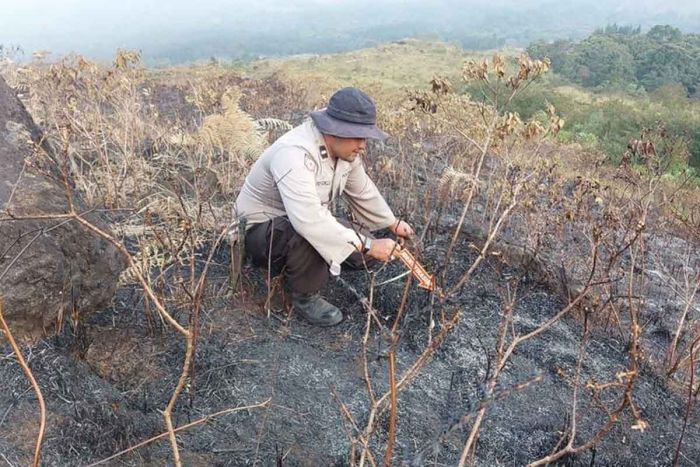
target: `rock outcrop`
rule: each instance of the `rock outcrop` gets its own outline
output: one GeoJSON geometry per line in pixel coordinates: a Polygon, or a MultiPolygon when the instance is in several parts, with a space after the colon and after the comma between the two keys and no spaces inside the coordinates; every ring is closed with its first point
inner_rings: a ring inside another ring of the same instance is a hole
{"type": "MultiPolygon", "coordinates": [[[[35,217],[69,213],[68,196],[56,159],[41,132],[13,91],[0,76],[0,188],[0,298],[3,302],[4,314],[16,338],[36,338],[52,331],[71,313],[89,313],[103,308],[109,304],[117,286],[118,276],[125,266],[124,261],[114,246],[89,231],[73,219],[39,219],[35,217]]],[[[102,229],[108,230],[103,219],[95,212],[85,217],[102,229]]],[[[71,190],[73,202],[79,213],[87,210],[77,193],[71,190]]]]}

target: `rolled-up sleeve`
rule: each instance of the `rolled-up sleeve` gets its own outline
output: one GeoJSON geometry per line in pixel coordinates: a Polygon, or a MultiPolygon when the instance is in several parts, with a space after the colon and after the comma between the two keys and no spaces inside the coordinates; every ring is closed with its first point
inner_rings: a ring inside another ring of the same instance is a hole
{"type": "Polygon", "coordinates": [[[295,230],[311,244],[331,267],[339,265],[353,252],[361,245],[364,239],[351,229],[345,227],[338,222],[321,202],[316,188],[315,165],[303,148],[295,147],[284,147],[274,157],[270,169],[276,183],[288,217],[295,230]]]}
{"type": "Polygon", "coordinates": [[[392,211],[374,183],[367,174],[360,160],[354,163],[348,178],[344,191],[350,205],[359,222],[365,225],[371,230],[375,230],[388,227],[396,222],[396,218],[392,211]]]}

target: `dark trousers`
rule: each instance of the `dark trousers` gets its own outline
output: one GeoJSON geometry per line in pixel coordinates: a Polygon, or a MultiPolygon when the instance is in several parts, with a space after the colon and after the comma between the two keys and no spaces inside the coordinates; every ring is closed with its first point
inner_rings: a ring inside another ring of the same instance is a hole
{"type": "MultiPolygon", "coordinates": [[[[308,241],[295,231],[287,217],[278,217],[269,221],[255,225],[247,231],[245,241],[245,249],[255,266],[269,268],[271,276],[276,276],[284,272],[286,283],[293,292],[306,293],[316,293],[325,285],[329,277],[329,266],[308,241]]],[[[352,269],[364,269],[366,265],[370,265],[374,261],[359,252],[354,252],[343,262],[342,267],[352,269]]],[[[339,219],[345,226],[350,226],[349,222],[339,219]]],[[[355,227],[366,236],[368,233],[355,227]]]]}

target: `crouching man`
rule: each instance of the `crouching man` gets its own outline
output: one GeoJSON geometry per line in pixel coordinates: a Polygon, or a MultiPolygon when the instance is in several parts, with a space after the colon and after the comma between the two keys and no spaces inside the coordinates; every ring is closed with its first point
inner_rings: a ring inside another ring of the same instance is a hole
{"type": "Polygon", "coordinates": [[[388,228],[398,237],[410,237],[414,231],[405,221],[398,221],[375,185],[366,174],[361,158],[368,138],[384,140],[388,135],[376,127],[376,108],[371,98],[356,88],[343,88],[332,96],[326,109],[310,113],[311,118],[281,137],[263,153],[253,166],[236,201],[235,214],[246,221],[245,248],[256,266],[269,267],[273,276],[284,273],[295,310],[310,323],[319,326],[331,326],[340,323],[343,317],[341,311],[318,294],[331,274],[338,275],[343,267],[362,268],[368,260],[389,261],[394,259],[401,245],[391,239],[373,239],[367,231],[388,228]],[[334,199],[341,195],[345,195],[360,229],[335,218],[329,208],[334,199]]]}

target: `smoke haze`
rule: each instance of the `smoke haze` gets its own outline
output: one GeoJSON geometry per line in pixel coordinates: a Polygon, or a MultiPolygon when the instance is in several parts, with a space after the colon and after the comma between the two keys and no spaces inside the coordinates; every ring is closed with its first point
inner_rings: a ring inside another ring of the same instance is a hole
{"type": "Polygon", "coordinates": [[[228,59],[301,53],[317,53],[339,51],[410,37],[457,42],[466,48],[484,49],[506,45],[523,46],[534,40],[566,38],[579,39],[608,24],[639,25],[645,29],[657,24],[670,24],[686,32],[700,32],[700,1],[646,0],[611,2],[532,0],[446,0],[427,2],[412,0],[304,0],[292,2],[277,0],[262,2],[211,0],[184,1],[128,0],[115,1],[92,0],[4,0],[0,10],[0,45],[22,47],[25,57],[37,50],[47,50],[57,55],[75,52],[99,59],[110,58],[118,48],[141,50],[145,59],[152,62],[174,63],[214,57],[228,59]]]}

